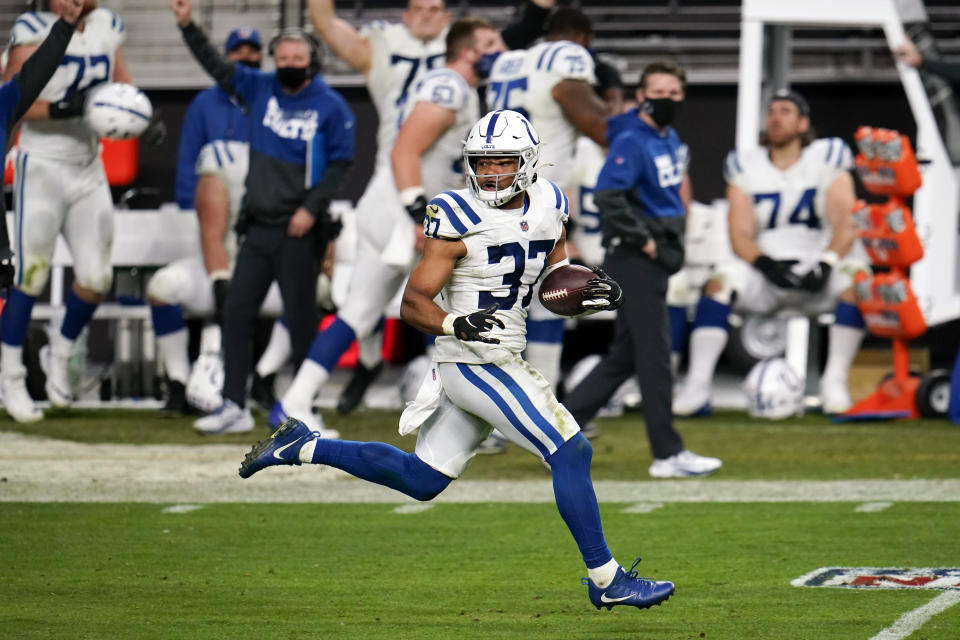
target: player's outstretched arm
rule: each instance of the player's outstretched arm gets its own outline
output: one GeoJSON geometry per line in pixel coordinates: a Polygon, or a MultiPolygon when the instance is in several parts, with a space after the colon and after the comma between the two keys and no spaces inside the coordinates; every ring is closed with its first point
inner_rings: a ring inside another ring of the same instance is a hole
{"type": "Polygon", "coordinates": [[[607,146],[606,133],[606,121],[609,116],[606,104],[597,96],[590,84],[582,80],[568,78],[556,84],[551,91],[552,97],[559,105],[565,117],[575,128],[601,146],[607,146]]]}
{"type": "Polygon", "coordinates": [[[413,270],[408,280],[401,302],[401,318],[416,329],[434,335],[444,335],[444,321],[448,314],[433,301],[450,277],[458,259],[466,255],[466,247],[462,241],[427,238],[424,248],[423,257],[413,270]]]}
{"type": "Polygon", "coordinates": [[[334,10],[333,0],[307,0],[312,23],[324,41],[328,43],[335,53],[359,73],[365,75],[369,72],[372,61],[373,51],[370,41],[359,33],[349,22],[336,17],[334,10]]]}

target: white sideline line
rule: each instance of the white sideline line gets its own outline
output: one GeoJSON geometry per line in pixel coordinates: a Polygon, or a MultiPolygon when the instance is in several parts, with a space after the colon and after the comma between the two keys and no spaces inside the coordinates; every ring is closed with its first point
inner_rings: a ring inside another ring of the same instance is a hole
{"type": "Polygon", "coordinates": [[[181,514],[192,512],[204,508],[200,505],[188,504],[177,504],[165,508],[161,510],[162,513],[181,514]]]}
{"type": "Polygon", "coordinates": [[[622,513],[641,514],[649,513],[664,506],[663,503],[639,502],[622,509],[622,513]]]}
{"type": "Polygon", "coordinates": [[[413,514],[423,512],[427,510],[432,509],[435,505],[431,503],[413,503],[411,504],[403,504],[393,509],[393,512],[399,514],[413,514]]]}
{"type": "Polygon", "coordinates": [[[884,501],[879,502],[867,502],[859,505],[855,508],[855,512],[870,513],[879,512],[885,510],[893,505],[893,502],[884,501]]]}
{"type": "Polygon", "coordinates": [[[960,591],[946,591],[921,607],[909,611],[902,616],[890,627],[884,629],[869,640],[901,640],[907,637],[926,623],[929,619],[960,602],[960,591]]]}

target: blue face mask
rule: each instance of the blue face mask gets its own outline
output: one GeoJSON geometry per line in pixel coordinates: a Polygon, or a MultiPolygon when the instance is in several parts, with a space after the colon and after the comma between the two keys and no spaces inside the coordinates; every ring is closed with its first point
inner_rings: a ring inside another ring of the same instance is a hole
{"type": "Polygon", "coordinates": [[[482,54],[480,59],[474,67],[476,72],[479,77],[484,79],[490,76],[492,68],[500,53],[496,52],[497,53],[488,53],[482,54]]]}

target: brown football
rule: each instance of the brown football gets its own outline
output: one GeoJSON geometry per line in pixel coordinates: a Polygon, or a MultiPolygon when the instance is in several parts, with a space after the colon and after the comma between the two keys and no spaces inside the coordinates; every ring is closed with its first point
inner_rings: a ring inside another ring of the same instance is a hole
{"type": "Polygon", "coordinates": [[[563,316],[576,316],[583,312],[582,301],[583,290],[587,285],[588,281],[597,277],[595,273],[587,267],[576,265],[564,265],[548,274],[541,284],[539,298],[544,307],[555,314],[563,316]]]}

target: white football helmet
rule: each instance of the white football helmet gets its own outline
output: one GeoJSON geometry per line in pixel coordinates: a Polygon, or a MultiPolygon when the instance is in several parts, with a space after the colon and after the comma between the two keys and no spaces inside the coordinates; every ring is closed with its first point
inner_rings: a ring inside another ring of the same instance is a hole
{"type": "Polygon", "coordinates": [[[84,107],[84,120],[99,137],[119,140],[137,137],[143,133],[150,123],[153,113],[152,103],[143,91],[131,84],[111,82],[99,85],[91,90],[84,107]]]}
{"type": "Polygon", "coordinates": [[[804,406],[804,383],[784,358],[772,358],[759,361],[750,371],[742,387],[747,398],[749,414],[754,417],[773,419],[782,419],[802,414],[804,406]]]}
{"type": "Polygon", "coordinates": [[[223,404],[222,393],[224,378],[224,369],[222,359],[218,353],[203,353],[198,358],[193,366],[185,388],[185,395],[190,404],[200,410],[208,413],[214,411],[223,404]]]}
{"type": "Polygon", "coordinates": [[[508,110],[498,110],[489,113],[479,120],[471,129],[465,141],[463,155],[464,160],[463,165],[471,189],[479,200],[495,207],[501,206],[515,196],[529,188],[536,179],[537,164],[539,159],[540,138],[530,121],[519,112],[508,110]],[[518,170],[513,174],[513,181],[508,187],[494,190],[484,190],[480,184],[486,176],[476,174],[477,159],[484,156],[517,157],[519,161],[518,170]]]}

